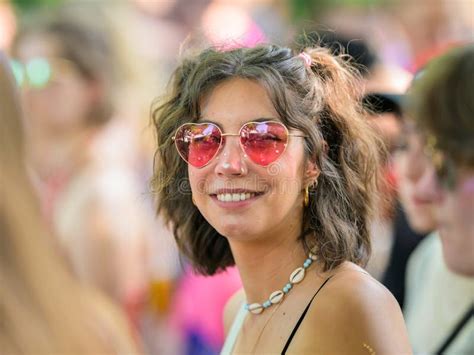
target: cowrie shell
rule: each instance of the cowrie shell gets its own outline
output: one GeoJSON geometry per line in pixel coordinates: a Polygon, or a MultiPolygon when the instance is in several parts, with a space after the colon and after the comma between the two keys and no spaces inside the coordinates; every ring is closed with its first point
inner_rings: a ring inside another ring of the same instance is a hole
{"type": "Polygon", "coordinates": [[[284,294],[284,292],[280,290],[274,292],[270,295],[269,299],[272,304],[276,304],[281,302],[283,298],[284,294]]]}
{"type": "Polygon", "coordinates": [[[305,276],[305,269],[302,267],[300,267],[295,270],[294,270],[290,276],[289,281],[293,284],[295,284],[301,282],[305,276]]]}
{"type": "Polygon", "coordinates": [[[248,309],[251,313],[256,314],[260,314],[263,310],[263,306],[261,304],[257,303],[253,303],[248,306],[248,309]]]}

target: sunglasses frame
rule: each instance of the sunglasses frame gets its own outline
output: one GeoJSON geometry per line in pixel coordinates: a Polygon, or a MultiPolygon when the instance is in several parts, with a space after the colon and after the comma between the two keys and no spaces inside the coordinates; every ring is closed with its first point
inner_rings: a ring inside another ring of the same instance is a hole
{"type": "Polygon", "coordinates": [[[426,142],[424,148],[424,152],[430,161],[434,168],[437,180],[445,187],[448,189],[452,189],[455,187],[457,179],[456,164],[441,151],[437,147],[437,139],[431,135],[427,137],[426,142]]]}
{"type": "MultiPolygon", "coordinates": [[[[216,124],[211,122],[202,122],[204,123],[192,122],[184,123],[177,128],[173,137],[172,138],[175,144],[176,149],[181,158],[188,164],[194,167],[199,169],[203,168],[212,162],[217,156],[220,152],[224,144],[224,140],[223,137],[229,136],[233,136],[240,137],[239,142],[240,147],[244,154],[247,154],[244,148],[242,141],[242,131],[247,125],[252,124],[256,124],[275,123],[281,126],[285,129],[286,135],[288,137],[292,136],[297,137],[307,138],[307,135],[301,134],[290,133],[288,129],[282,122],[274,120],[269,120],[265,121],[250,121],[243,124],[240,128],[238,133],[223,133],[222,129],[216,124]],[[190,125],[203,125],[205,124],[212,125],[216,127],[220,133],[221,137],[218,148],[216,152],[208,162],[200,167],[197,167],[189,163],[187,159],[182,155],[178,147],[176,137],[177,132],[184,127],[190,125]]],[[[269,165],[280,158],[285,152],[288,144],[288,138],[284,144],[284,148],[280,155],[272,162],[266,165],[263,165],[256,162],[249,158],[252,162],[260,166],[264,167],[269,165]]]]}

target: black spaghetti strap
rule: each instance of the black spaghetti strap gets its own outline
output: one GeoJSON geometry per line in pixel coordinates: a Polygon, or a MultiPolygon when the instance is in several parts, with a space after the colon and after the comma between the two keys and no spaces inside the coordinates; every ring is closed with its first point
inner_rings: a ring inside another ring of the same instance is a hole
{"type": "Polygon", "coordinates": [[[463,328],[474,315],[474,309],[473,305],[471,305],[467,312],[464,315],[456,325],[455,327],[449,336],[442,345],[436,353],[437,354],[443,354],[446,350],[451,344],[463,328]]]}
{"type": "Polygon", "coordinates": [[[301,315],[297,322],[284,347],[282,351],[282,355],[286,354],[286,352],[288,349],[291,342],[302,322],[314,299],[319,292],[332,277],[330,275],[318,289],[311,299],[301,315]]]}

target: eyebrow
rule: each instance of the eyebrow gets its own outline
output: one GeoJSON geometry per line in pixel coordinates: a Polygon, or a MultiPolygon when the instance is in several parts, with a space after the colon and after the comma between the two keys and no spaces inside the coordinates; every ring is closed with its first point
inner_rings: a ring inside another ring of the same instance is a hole
{"type": "MultiPolygon", "coordinates": [[[[278,118],[274,117],[260,117],[262,118],[258,118],[252,119],[244,123],[245,124],[251,122],[258,122],[275,121],[280,122],[282,121],[278,118]]],[[[211,119],[201,118],[200,118],[196,121],[199,123],[210,123],[214,124],[219,127],[222,128],[220,124],[216,122],[211,119]]]]}

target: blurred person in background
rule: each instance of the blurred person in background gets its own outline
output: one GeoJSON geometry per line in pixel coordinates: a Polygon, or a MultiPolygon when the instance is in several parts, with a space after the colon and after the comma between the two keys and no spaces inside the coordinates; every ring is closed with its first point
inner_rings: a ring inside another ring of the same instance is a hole
{"type": "Polygon", "coordinates": [[[451,1],[453,0],[420,0],[416,1],[402,0],[386,3],[386,11],[399,23],[400,35],[404,42],[404,46],[409,57],[408,69],[414,72],[419,68],[426,64],[429,59],[446,51],[450,46],[464,42],[474,40],[474,24],[473,20],[474,0],[451,1]]]}
{"type": "MultiPolygon", "coordinates": [[[[411,122],[408,117],[404,116],[403,123],[402,133],[399,137],[399,141],[394,154],[394,161],[398,184],[398,198],[404,209],[408,222],[413,230],[423,235],[425,235],[435,230],[436,226],[434,208],[432,201],[418,197],[415,193],[415,189],[416,183],[422,175],[426,168],[428,163],[423,154],[423,147],[422,138],[416,128],[411,122]]],[[[399,100],[405,100],[401,96],[399,100]]]]}
{"type": "Polygon", "coordinates": [[[414,86],[410,103],[413,117],[426,137],[426,151],[431,159],[431,165],[417,187],[419,194],[426,194],[426,198],[432,199],[436,205],[438,226],[443,245],[446,262],[451,269],[461,275],[474,276],[474,223],[472,218],[473,206],[472,186],[474,159],[474,136],[473,103],[471,97],[474,74],[474,45],[470,44],[454,50],[431,63],[423,73],[418,85],[414,86]]]}
{"type": "Polygon", "coordinates": [[[385,285],[394,295],[402,308],[404,308],[405,284],[407,263],[410,256],[424,236],[432,230],[422,231],[412,228],[407,220],[407,214],[399,200],[401,194],[400,177],[396,170],[395,160],[399,141],[404,133],[402,129],[404,119],[404,115],[401,105],[401,96],[406,90],[411,80],[411,74],[400,68],[393,65],[387,65],[379,62],[368,74],[364,83],[365,94],[362,99],[370,114],[368,118],[370,123],[382,139],[381,153],[383,157],[381,167],[383,177],[380,182],[382,195],[378,202],[378,212],[372,223],[372,239],[374,247],[374,253],[367,267],[368,271],[385,285]]]}
{"type": "Polygon", "coordinates": [[[305,26],[310,22],[316,22],[325,26],[332,30],[353,34],[355,38],[370,38],[382,61],[400,66],[409,71],[414,72],[436,53],[440,53],[450,45],[474,40],[472,14],[474,7],[474,0],[422,0],[414,1],[408,0],[386,1],[357,1],[351,0],[329,1],[299,0],[287,2],[292,10],[294,23],[305,26]]]}
{"type": "Polygon", "coordinates": [[[28,176],[24,158],[24,150],[25,138],[23,128],[23,118],[13,76],[9,69],[10,63],[0,51],[0,138],[2,145],[0,153],[0,308],[2,319],[0,323],[0,349],[3,354],[138,354],[138,349],[131,336],[130,329],[122,314],[117,309],[94,290],[78,283],[68,271],[61,257],[57,254],[41,216],[39,204],[28,176]]]}
{"type": "Polygon", "coordinates": [[[124,306],[132,320],[136,323],[138,310],[145,296],[148,280],[144,239],[146,231],[140,204],[140,190],[134,173],[124,161],[126,156],[107,152],[123,152],[124,145],[132,149],[132,144],[124,138],[119,141],[109,139],[110,133],[107,129],[120,113],[115,111],[114,92],[120,84],[115,53],[103,19],[95,8],[64,7],[44,13],[37,13],[25,18],[13,43],[12,52],[14,56],[13,68],[20,86],[25,109],[27,158],[31,172],[42,202],[43,214],[57,238],[61,249],[78,278],[85,284],[96,286],[124,306]]]}
{"type": "Polygon", "coordinates": [[[474,298],[474,109],[472,97],[474,78],[474,45],[470,44],[453,50],[430,62],[415,82],[409,93],[408,112],[416,124],[419,134],[418,141],[413,142],[415,153],[419,158],[406,161],[406,169],[419,172],[415,175],[413,192],[414,198],[434,206],[436,234],[427,238],[415,252],[410,261],[409,277],[407,281],[407,300],[406,319],[414,351],[420,353],[472,354],[474,350],[473,336],[474,332],[473,306],[474,298]]]}
{"type": "MultiPolygon", "coordinates": [[[[410,256],[407,267],[406,278],[406,290],[404,314],[411,343],[416,353],[439,353],[440,345],[455,330],[456,324],[473,302],[474,290],[473,280],[456,274],[448,269],[442,255],[442,247],[438,233],[434,232],[424,238],[410,256]]],[[[411,121],[406,118],[403,140],[395,156],[399,186],[399,197],[412,228],[423,235],[436,229],[435,206],[432,200],[419,195],[415,189],[419,180],[429,167],[429,162],[423,151],[423,137],[411,121]]],[[[462,349],[457,344],[447,352],[455,354],[462,349]]]]}

